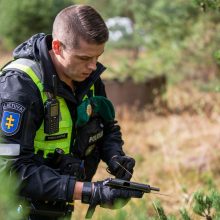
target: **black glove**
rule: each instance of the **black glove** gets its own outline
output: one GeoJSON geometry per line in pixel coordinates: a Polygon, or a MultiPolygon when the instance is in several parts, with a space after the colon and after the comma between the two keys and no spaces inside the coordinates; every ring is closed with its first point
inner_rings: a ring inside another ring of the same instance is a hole
{"type": "Polygon", "coordinates": [[[130,180],[132,176],[133,172],[133,169],[135,165],[135,160],[132,158],[128,156],[113,156],[109,163],[108,164],[108,168],[107,170],[113,175],[117,178],[126,180],[130,180]]]}
{"type": "Polygon", "coordinates": [[[99,205],[104,208],[114,209],[121,208],[126,205],[130,198],[140,198],[143,196],[143,192],[137,190],[123,189],[115,189],[105,185],[105,184],[108,180],[108,179],[105,181],[99,181],[94,183],[94,187],[92,195],[90,199],[90,205],[93,206],[99,205]]]}

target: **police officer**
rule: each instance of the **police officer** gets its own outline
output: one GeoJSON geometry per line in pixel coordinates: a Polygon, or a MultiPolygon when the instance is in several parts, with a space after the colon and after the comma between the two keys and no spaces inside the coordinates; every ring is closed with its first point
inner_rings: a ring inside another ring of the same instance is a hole
{"type": "Polygon", "coordinates": [[[13,53],[14,60],[4,66],[1,71],[0,80],[0,129],[1,133],[0,154],[4,160],[5,167],[10,169],[10,173],[16,173],[20,184],[20,196],[29,202],[29,219],[57,219],[63,216],[70,216],[73,209],[72,202],[77,199],[85,203],[114,209],[117,199],[124,199],[125,203],[132,197],[141,197],[142,193],[132,190],[113,189],[105,185],[105,181],[91,182],[101,159],[107,164],[109,172],[116,177],[129,180],[132,174],[134,165],[134,159],[125,155],[122,149],[123,142],[121,138],[120,128],[114,118],[114,109],[111,103],[106,97],[105,89],[100,76],[106,68],[98,60],[104,51],[105,44],[108,39],[108,30],[99,13],[89,6],[83,5],[73,5],[62,10],[54,19],[52,35],[36,34],[16,48],[13,53]]]}

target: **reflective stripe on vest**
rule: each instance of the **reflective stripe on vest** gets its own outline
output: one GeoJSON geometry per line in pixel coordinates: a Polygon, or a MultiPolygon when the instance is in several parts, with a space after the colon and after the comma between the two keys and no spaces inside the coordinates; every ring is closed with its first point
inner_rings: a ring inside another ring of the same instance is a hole
{"type": "MultiPolygon", "coordinates": [[[[60,113],[59,132],[56,133],[52,135],[48,135],[44,133],[44,122],[42,123],[40,128],[39,129],[36,133],[35,139],[34,142],[35,153],[41,149],[44,153],[44,157],[46,157],[48,153],[53,153],[55,149],[55,148],[59,148],[63,149],[65,153],[69,153],[71,139],[72,129],[72,120],[68,108],[64,99],[60,97],[57,97],[58,100],[60,104],[60,113]]],[[[46,95],[43,91],[43,87],[42,83],[40,79],[41,74],[40,65],[35,62],[24,58],[13,61],[10,64],[3,68],[3,72],[5,70],[10,70],[17,69],[22,71],[29,75],[29,76],[34,82],[37,86],[40,91],[43,103],[47,100],[47,96],[46,95]]]]}

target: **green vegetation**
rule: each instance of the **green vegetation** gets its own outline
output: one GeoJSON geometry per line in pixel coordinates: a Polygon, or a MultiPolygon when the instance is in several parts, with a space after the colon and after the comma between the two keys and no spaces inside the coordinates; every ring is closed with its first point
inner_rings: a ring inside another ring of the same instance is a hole
{"type": "Polygon", "coordinates": [[[17,196],[18,186],[18,182],[17,182],[15,177],[9,177],[9,174],[4,170],[3,172],[2,168],[4,167],[4,160],[2,159],[0,159],[1,168],[0,175],[0,213],[1,219],[8,220],[18,220],[22,219],[22,215],[18,211],[19,204],[17,196]]]}
{"type": "Polygon", "coordinates": [[[206,11],[207,10],[211,10],[209,9],[214,10],[212,9],[216,10],[220,10],[220,1],[218,0],[194,0],[195,3],[200,6],[202,10],[206,11]]]}
{"type": "MultiPolygon", "coordinates": [[[[192,209],[193,213],[197,215],[197,217],[200,217],[207,220],[218,220],[220,217],[220,207],[219,203],[220,199],[220,193],[216,190],[211,190],[207,192],[206,192],[202,190],[199,190],[194,193],[193,198],[192,205],[192,209]]],[[[178,219],[187,220],[192,220],[193,218],[185,208],[180,209],[180,212],[181,218],[176,218],[175,216],[171,215],[166,215],[162,206],[160,202],[156,202],[155,205],[155,210],[157,211],[158,217],[153,219],[170,220],[174,220],[178,219]]]]}
{"type": "MultiPolygon", "coordinates": [[[[85,0],[84,2],[92,5],[100,11],[106,18],[118,16],[130,18],[133,23],[133,33],[129,37],[121,38],[118,42],[109,42],[109,47],[114,48],[125,48],[129,51],[120,57],[121,63],[113,67],[110,61],[109,75],[114,78],[124,79],[124,76],[131,77],[136,81],[143,81],[147,78],[162,74],[167,74],[169,82],[174,83],[184,80],[190,80],[194,79],[202,81],[214,80],[219,73],[219,66],[214,58],[214,53],[218,50],[220,41],[220,22],[219,1],[207,0],[193,0],[189,1],[177,0],[168,3],[162,0],[127,0],[119,2],[115,0],[85,0]],[[201,10],[202,7],[206,7],[206,10],[201,10]]],[[[111,60],[114,62],[118,58],[111,60]]]]}
{"type": "Polygon", "coordinates": [[[5,45],[15,45],[21,42],[35,33],[40,32],[50,33],[52,21],[56,13],[70,3],[89,4],[95,7],[106,19],[118,16],[129,18],[132,23],[133,31],[132,33],[123,37],[117,41],[113,41],[109,42],[106,57],[104,53],[104,59],[109,67],[107,71],[109,78],[115,78],[122,81],[129,77],[137,81],[141,82],[156,75],[166,74],[168,78],[168,83],[176,83],[183,80],[198,80],[202,82],[212,81],[219,77],[219,54],[218,50],[220,43],[220,5],[219,0],[193,0],[189,1],[177,0],[168,3],[163,0],[127,0],[119,2],[115,0],[65,0],[61,1],[57,0],[35,0],[31,1],[25,0],[18,1],[8,0],[0,0],[0,7],[1,11],[0,16],[0,37],[3,41],[5,45]],[[117,52],[120,54],[119,57],[110,55],[117,52]],[[122,55],[120,52],[123,48],[125,52],[122,55]]]}
{"type": "Polygon", "coordinates": [[[17,1],[11,0],[1,0],[0,3],[0,38],[3,38],[4,43],[11,48],[16,45],[20,43],[34,34],[39,33],[37,32],[51,33],[51,25],[54,19],[56,14],[63,8],[71,4],[74,1],[68,0],[46,0],[48,1],[42,0],[21,0],[17,1]]]}

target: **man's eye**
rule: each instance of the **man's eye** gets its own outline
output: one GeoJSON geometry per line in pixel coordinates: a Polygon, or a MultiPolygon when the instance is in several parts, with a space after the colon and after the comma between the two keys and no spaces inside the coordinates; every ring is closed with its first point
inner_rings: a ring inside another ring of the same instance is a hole
{"type": "Polygon", "coordinates": [[[91,58],[88,57],[80,57],[81,60],[87,61],[91,58]]]}

